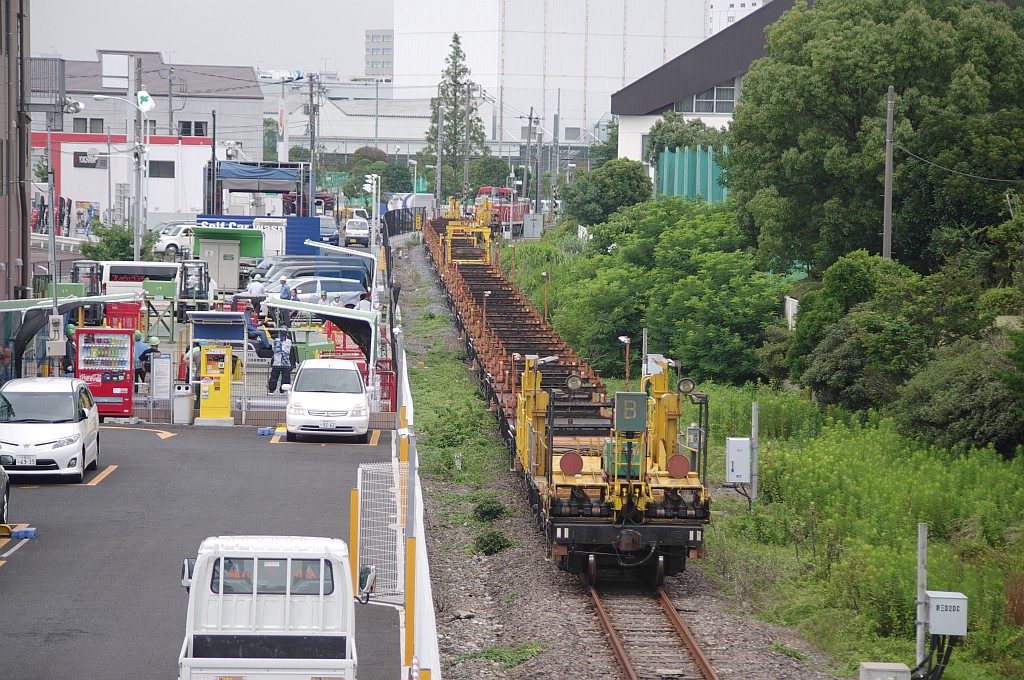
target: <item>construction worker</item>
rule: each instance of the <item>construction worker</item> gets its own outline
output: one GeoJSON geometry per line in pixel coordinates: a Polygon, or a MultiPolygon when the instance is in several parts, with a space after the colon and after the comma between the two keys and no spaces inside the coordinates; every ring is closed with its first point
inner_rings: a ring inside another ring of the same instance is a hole
{"type": "MultiPolygon", "coordinates": [[[[141,331],[136,330],[134,334],[134,349],[135,367],[134,374],[136,383],[145,382],[145,372],[142,367],[142,354],[150,349],[150,345],[144,341],[141,331]]],[[[138,391],[137,383],[134,391],[138,391]]]]}
{"type": "Polygon", "coordinates": [[[340,293],[335,293],[331,302],[330,301],[330,306],[340,308],[344,307],[341,301],[341,297],[340,293]]]}
{"type": "Polygon", "coordinates": [[[291,352],[292,344],[287,330],[282,329],[273,344],[273,351],[272,366],[267,388],[269,393],[273,393],[278,387],[278,382],[280,377],[280,385],[290,384],[291,370],[291,352]]]}
{"type": "Polygon", "coordinates": [[[261,275],[257,273],[253,277],[249,283],[246,290],[247,293],[254,296],[265,295],[265,287],[262,281],[261,275]]]}
{"type": "Polygon", "coordinates": [[[65,374],[70,375],[74,375],[77,356],[77,346],[75,340],[75,335],[77,328],[74,324],[67,324],[65,331],[66,335],[65,354],[60,363],[61,371],[65,374]]]}

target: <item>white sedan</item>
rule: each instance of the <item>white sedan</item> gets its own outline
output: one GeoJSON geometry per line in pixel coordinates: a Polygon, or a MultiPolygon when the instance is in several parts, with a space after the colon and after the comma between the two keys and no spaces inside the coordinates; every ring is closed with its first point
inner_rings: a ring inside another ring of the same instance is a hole
{"type": "Polygon", "coordinates": [[[9,381],[0,388],[0,463],[11,477],[28,475],[55,476],[82,483],[86,470],[98,468],[100,451],[98,409],[86,382],[75,378],[23,378],[9,381]]]}
{"type": "Polygon", "coordinates": [[[283,386],[288,392],[286,415],[286,441],[295,441],[300,434],[332,435],[354,437],[359,444],[369,442],[369,420],[370,402],[367,390],[357,364],[351,361],[336,359],[308,359],[300,364],[290,386],[283,386]]]}

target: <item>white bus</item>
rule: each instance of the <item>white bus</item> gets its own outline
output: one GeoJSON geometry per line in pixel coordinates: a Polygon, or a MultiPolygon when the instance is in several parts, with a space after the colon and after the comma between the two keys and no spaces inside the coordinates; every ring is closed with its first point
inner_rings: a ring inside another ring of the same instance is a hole
{"type": "Polygon", "coordinates": [[[134,293],[143,293],[143,280],[167,282],[174,282],[176,291],[180,289],[182,267],[180,263],[168,262],[101,261],[102,272],[101,287],[101,294],[134,293]]]}

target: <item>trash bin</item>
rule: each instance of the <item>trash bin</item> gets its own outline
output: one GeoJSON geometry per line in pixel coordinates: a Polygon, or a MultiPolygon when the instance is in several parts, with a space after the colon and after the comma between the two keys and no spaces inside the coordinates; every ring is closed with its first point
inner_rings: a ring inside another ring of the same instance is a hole
{"type": "Polygon", "coordinates": [[[189,425],[193,424],[194,414],[193,393],[192,384],[176,384],[174,387],[174,392],[172,408],[172,420],[173,424],[185,424],[189,425]]]}

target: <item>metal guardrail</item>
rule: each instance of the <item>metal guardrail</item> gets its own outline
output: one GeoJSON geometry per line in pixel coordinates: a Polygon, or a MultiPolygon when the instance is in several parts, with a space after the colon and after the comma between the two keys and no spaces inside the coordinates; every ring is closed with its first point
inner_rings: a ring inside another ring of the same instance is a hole
{"type": "MultiPolygon", "coordinates": [[[[72,252],[77,253],[81,252],[80,246],[83,241],[87,241],[91,242],[95,239],[87,238],[86,239],[71,237],[55,236],[55,245],[58,252],[72,252]]],[[[30,244],[32,248],[49,249],[49,236],[45,233],[32,233],[30,239],[30,244]]]]}

